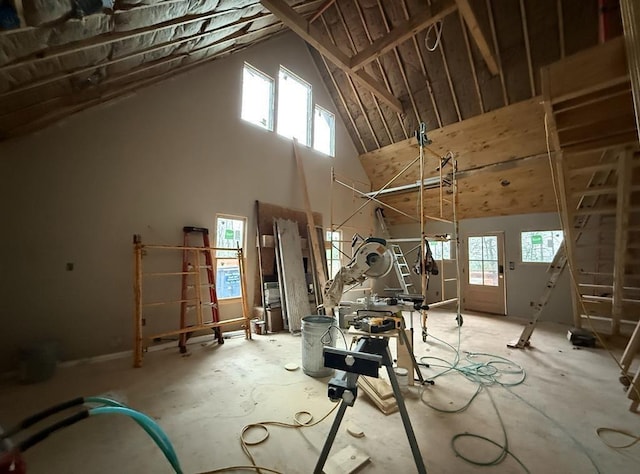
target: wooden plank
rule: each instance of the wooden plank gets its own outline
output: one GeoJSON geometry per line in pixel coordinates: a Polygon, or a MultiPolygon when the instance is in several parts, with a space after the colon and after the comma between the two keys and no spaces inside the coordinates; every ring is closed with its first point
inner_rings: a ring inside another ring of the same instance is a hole
{"type": "Polygon", "coordinates": [[[309,18],[308,23],[312,23],[324,13],[336,0],[326,0],[313,15],[309,18]]]}
{"type": "Polygon", "coordinates": [[[529,36],[527,22],[526,9],[524,4],[524,0],[520,0],[519,6],[520,8],[521,19],[527,60],[531,93],[532,97],[536,95],[536,92],[534,76],[534,69],[533,69],[529,36]]]}
{"type": "MultiPolygon", "coordinates": [[[[432,85],[427,72],[424,59],[419,47],[417,37],[413,35],[412,40],[421,68],[422,75],[424,76],[433,109],[436,116],[438,127],[442,127],[442,122],[441,117],[435,98],[432,85]]],[[[402,0],[401,2],[403,9],[405,20],[408,20],[410,17],[406,2],[406,0],[402,0]]],[[[408,136],[405,129],[405,138],[408,138],[408,136]]],[[[404,129],[404,124],[402,120],[400,122],[404,129]]],[[[380,0],[378,0],[379,7],[380,9],[380,0]]]]}
{"type": "Polygon", "coordinates": [[[625,267],[627,254],[628,228],[630,220],[629,211],[631,200],[631,188],[633,176],[632,163],[633,153],[629,150],[623,150],[618,158],[616,213],[616,225],[615,248],[613,276],[613,310],[612,312],[613,320],[611,329],[613,334],[619,334],[623,308],[624,286],[625,267]]]}
{"type": "Polygon", "coordinates": [[[351,69],[358,70],[391,50],[398,45],[442,19],[449,14],[454,12],[457,8],[454,0],[445,0],[436,5],[426,6],[426,9],[395,28],[386,35],[380,38],[363,50],[355,55],[351,60],[351,69]]]}
{"type": "Polygon", "coordinates": [[[287,26],[299,36],[360,84],[387,104],[393,110],[402,114],[403,108],[399,100],[386,90],[374,78],[364,71],[354,71],[351,66],[351,58],[330,42],[320,30],[308,22],[283,0],[261,0],[261,3],[273,13],[287,26]]]}
{"type": "Polygon", "coordinates": [[[626,143],[627,132],[636,130],[633,111],[629,110],[627,114],[606,120],[598,121],[587,123],[568,129],[558,131],[558,135],[560,144],[563,148],[576,145],[590,143],[601,143],[604,139],[616,137],[620,140],[622,144],[626,143]]]}
{"type": "Polygon", "coordinates": [[[298,232],[298,223],[283,219],[276,219],[275,226],[281,258],[282,275],[280,275],[284,284],[284,297],[286,301],[289,332],[299,332],[301,328],[301,319],[310,313],[309,298],[307,288],[301,246],[300,236],[298,232]]]}
{"type": "Polygon", "coordinates": [[[352,445],[348,445],[328,458],[325,466],[322,471],[326,474],[350,474],[355,472],[362,466],[370,460],[369,456],[357,449],[352,445]]]}
{"type": "MultiPolygon", "coordinates": [[[[554,113],[557,127],[559,131],[578,127],[593,123],[599,123],[633,113],[631,90],[627,87],[622,91],[617,93],[603,101],[601,94],[598,94],[599,101],[582,101],[574,107],[559,110],[554,106],[554,113]]],[[[633,123],[633,116],[631,120],[633,123]]]]}
{"type": "MultiPolygon", "coordinates": [[[[377,148],[381,148],[376,134],[373,128],[365,107],[364,106],[359,93],[355,86],[353,79],[350,75],[346,74],[346,78],[349,84],[352,93],[359,107],[361,115],[364,119],[366,124],[369,129],[370,134],[373,139],[375,143],[377,148]]],[[[326,32],[333,45],[337,44],[334,37],[331,32],[327,23],[323,17],[321,17],[322,22],[324,26],[326,32]]],[[[365,150],[367,149],[365,146],[365,150]]]]}
{"type": "Polygon", "coordinates": [[[504,104],[506,106],[510,104],[509,99],[507,91],[506,86],[501,60],[500,53],[496,31],[495,27],[495,23],[492,6],[491,5],[491,0],[486,0],[486,4],[492,36],[493,44],[496,53],[498,68],[502,91],[504,104]]]}
{"type": "Polygon", "coordinates": [[[618,37],[592,48],[580,52],[543,68],[548,70],[550,87],[549,94],[552,101],[557,102],[574,94],[601,89],[618,82],[628,80],[627,62],[623,37],[618,37]]]}
{"type": "Polygon", "coordinates": [[[474,84],[479,103],[481,113],[485,113],[485,110],[475,65],[472,54],[469,40],[467,31],[467,27],[461,14],[459,14],[459,18],[463,35],[465,46],[471,70],[472,70],[472,76],[474,80],[474,84]]]}
{"type": "Polygon", "coordinates": [[[481,29],[474,12],[468,0],[456,0],[460,14],[464,19],[475,42],[488,68],[492,75],[499,74],[498,66],[487,41],[481,29]]]}
{"type": "Polygon", "coordinates": [[[398,406],[394,397],[384,399],[379,396],[377,391],[369,382],[371,379],[365,376],[360,376],[358,379],[358,386],[384,414],[388,415],[398,411],[398,406]]]}
{"type": "MultiPolygon", "coordinates": [[[[324,270],[326,266],[326,262],[324,262],[325,252],[321,247],[319,243],[314,220],[306,182],[306,178],[304,170],[304,166],[298,152],[297,139],[293,139],[293,152],[297,167],[300,189],[302,194],[307,221],[308,233],[312,248],[312,252],[315,264],[315,270],[320,290],[326,288],[327,277],[324,270]]],[[[320,305],[322,302],[322,292],[318,295],[320,305]]]]}

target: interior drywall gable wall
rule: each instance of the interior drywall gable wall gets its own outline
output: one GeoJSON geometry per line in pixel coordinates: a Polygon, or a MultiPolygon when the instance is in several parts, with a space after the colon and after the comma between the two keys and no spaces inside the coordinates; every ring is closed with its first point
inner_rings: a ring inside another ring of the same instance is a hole
{"type": "MultiPolygon", "coordinates": [[[[467,235],[503,231],[505,236],[505,269],[507,300],[507,316],[529,319],[532,313],[531,303],[538,301],[544,290],[548,277],[546,264],[521,263],[520,236],[521,231],[540,230],[555,230],[561,228],[557,213],[542,213],[461,220],[459,224],[461,239],[465,239],[467,235]],[[514,263],[514,269],[510,270],[510,262],[514,263]]],[[[543,314],[542,319],[570,325],[572,321],[572,306],[569,282],[569,271],[562,274],[543,314]]],[[[419,237],[419,225],[406,224],[390,228],[392,237],[419,237]]],[[[428,295],[428,302],[438,301],[442,298],[436,292],[441,291],[440,275],[431,278],[428,295]]],[[[426,233],[452,233],[452,226],[444,223],[428,222],[426,233]]],[[[445,262],[445,278],[455,277],[455,266],[453,262],[445,262]]],[[[445,289],[445,298],[455,297],[455,282],[448,282],[445,289]]],[[[420,282],[416,275],[414,282],[419,294],[420,282]]],[[[403,244],[403,248],[409,249],[416,244],[403,244]]],[[[452,245],[452,255],[455,255],[455,245],[452,245]]],[[[415,255],[409,261],[413,263],[415,255]]],[[[393,280],[386,284],[392,285],[393,280]]]]}
{"type": "MultiPolygon", "coordinates": [[[[173,244],[181,242],[184,224],[214,228],[216,212],[248,217],[246,248],[249,290],[252,296],[256,266],[254,202],[258,200],[299,209],[304,206],[290,140],[240,120],[242,66],[245,60],[275,78],[281,63],[314,86],[314,101],[335,113],[335,108],[319,76],[304,43],[292,34],[286,34],[227,58],[213,62],[108,104],[80,113],[42,131],[0,144],[1,184],[8,209],[3,214],[3,234],[0,249],[3,329],[0,333],[0,372],[14,367],[18,347],[43,339],[59,340],[63,358],[71,359],[125,350],[132,347],[132,235],[139,232],[146,243],[173,244]],[[66,263],[74,263],[74,271],[65,271],[66,263]]],[[[336,157],[332,159],[306,147],[301,148],[312,209],[323,213],[325,226],[346,217],[362,203],[350,192],[335,188],[331,210],[331,167],[341,174],[368,183],[348,134],[336,112],[336,157]]],[[[370,208],[361,210],[349,223],[367,236],[372,224],[370,208]]],[[[223,317],[237,317],[240,304],[222,304],[223,317]]]]}

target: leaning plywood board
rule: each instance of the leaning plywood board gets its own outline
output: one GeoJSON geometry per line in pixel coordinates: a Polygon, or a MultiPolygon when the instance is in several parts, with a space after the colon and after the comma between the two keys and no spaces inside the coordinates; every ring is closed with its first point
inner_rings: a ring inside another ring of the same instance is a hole
{"type": "Polygon", "coordinates": [[[282,271],[280,279],[283,283],[284,293],[290,332],[297,332],[301,330],[301,319],[309,313],[309,299],[304,271],[300,237],[298,231],[298,223],[288,220],[276,219],[275,228],[278,239],[278,246],[280,258],[280,267],[282,271]]]}

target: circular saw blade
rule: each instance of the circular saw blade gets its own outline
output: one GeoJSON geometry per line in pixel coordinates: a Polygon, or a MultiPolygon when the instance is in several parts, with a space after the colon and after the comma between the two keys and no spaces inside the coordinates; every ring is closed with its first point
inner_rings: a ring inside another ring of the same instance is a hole
{"type": "Polygon", "coordinates": [[[390,250],[388,248],[382,255],[378,254],[378,256],[365,273],[366,276],[370,278],[377,278],[382,277],[388,274],[391,270],[393,266],[393,256],[390,250]]]}

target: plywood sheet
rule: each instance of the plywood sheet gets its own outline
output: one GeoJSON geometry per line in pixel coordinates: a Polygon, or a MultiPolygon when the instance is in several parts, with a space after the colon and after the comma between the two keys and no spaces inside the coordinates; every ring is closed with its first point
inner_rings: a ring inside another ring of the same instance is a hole
{"type": "MultiPolygon", "coordinates": [[[[450,150],[457,156],[459,169],[464,170],[488,164],[503,162],[516,158],[536,155],[546,152],[544,125],[544,113],[540,98],[536,97],[510,106],[428,132],[428,136],[433,142],[429,147],[442,157],[450,150]]],[[[379,189],[419,155],[419,148],[415,138],[411,138],[360,156],[360,160],[375,190],[379,189]]],[[[418,165],[414,166],[393,182],[393,186],[418,182],[420,178],[418,165]]],[[[425,176],[436,176],[439,159],[428,154],[425,166],[425,176]]]]}
{"type": "Polygon", "coordinates": [[[282,219],[275,219],[275,230],[278,237],[278,244],[280,259],[280,268],[282,272],[280,278],[283,287],[290,332],[297,332],[301,330],[301,319],[309,313],[309,298],[307,290],[302,256],[300,236],[298,232],[298,225],[294,221],[282,219]]]}

